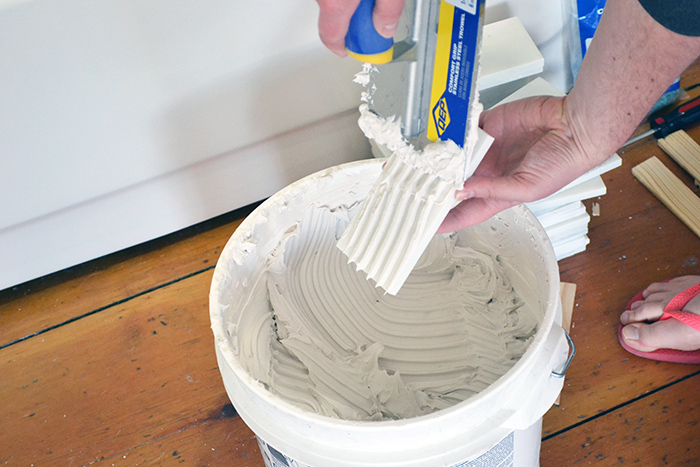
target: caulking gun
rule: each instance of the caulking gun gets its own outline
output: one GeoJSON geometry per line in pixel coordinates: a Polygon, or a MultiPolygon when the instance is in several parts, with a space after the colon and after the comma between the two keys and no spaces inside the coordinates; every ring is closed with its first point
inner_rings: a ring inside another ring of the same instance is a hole
{"type": "Polygon", "coordinates": [[[376,64],[378,71],[372,75],[372,84],[376,86],[370,106],[375,113],[385,117],[395,115],[401,117],[403,137],[419,148],[432,141],[449,139],[465,147],[474,101],[477,97],[478,66],[484,18],[484,0],[407,0],[396,37],[396,41],[382,37],[374,28],[372,21],[374,0],[362,0],[351,20],[345,44],[350,55],[363,62],[376,64]]]}

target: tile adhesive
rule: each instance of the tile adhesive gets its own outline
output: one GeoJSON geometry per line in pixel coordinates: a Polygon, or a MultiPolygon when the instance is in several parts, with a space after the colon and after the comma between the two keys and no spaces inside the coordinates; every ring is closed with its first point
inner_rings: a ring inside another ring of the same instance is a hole
{"type": "Polygon", "coordinates": [[[211,318],[219,364],[227,392],[243,420],[255,432],[268,459],[285,459],[285,463],[269,460],[267,466],[468,466],[464,461],[504,450],[517,459],[518,438],[530,436],[529,463],[504,465],[537,465],[541,418],[562,388],[562,379],[553,374],[563,366],[568,349],[561,326],[557,266],[545,233],[529,210],[519,205],[478,226],[449,235],[434,236],[396,296],[383,293],[349,262],[336,244],[382,171],[383,160],[370,160],[331,168],[296,182],[267,200],[242,222],[227,244],[215,269],[210,296],[211,318]]]}
{"type": "Polygon", "coordinates": [[[366,87],[358,123],[367,136],[393,153],[388,160],[368,160],[334,167],[302,179],[269,198],[240,224],[224,249],[215,269],[210,294],[210,313],[219,366],[227,392],[242,419],[256,435],[267,467],[510,466],[538,466],[542,416],[560,393],[569,349],[561,325],[558,269],[550,242],[534,216],[523,206],[512,208],[484,223],[449,235],[433,234],[455,202],[454,193],[477,166],[492,141],[474,122],[465,150],[450,141],[438,141],[417,151],[402,138],[398,118],[383,119],[369,110],[372,68],[368,65],[356,79],[366,87]]]}
{"type": "Polygon", "coordinates": [[[473,173],[493,141],[492,137],[478,127],[478,116],[482,107],[475,98],[466,149],[462,148],[451,140],[432,142],[419,151],[405,140],[401,133],[401,120],[394,117],[384,118],[372,112],[369,107],[372,100],[372,74],[378,72],[374,65],[365,64],[363,71],[354,80],[366,88],[362,95],[359,124],[367,138],[388,149],[390,156],[383,171],[351,223],[338,242],[338,246],[354,264],[387,293],[396,295],[446,215],[456,204],[455,193],[473,173]]]}

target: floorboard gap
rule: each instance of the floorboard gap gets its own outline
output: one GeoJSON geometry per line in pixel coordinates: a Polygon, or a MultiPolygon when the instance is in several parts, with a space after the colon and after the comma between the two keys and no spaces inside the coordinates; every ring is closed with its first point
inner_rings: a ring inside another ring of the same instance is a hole
{"type": "Polygon", "coordinates": [[[700,375],[700,370],[661,386],[627,401],[605,410],[593,416],[550,434],[542,437],[542,442],[546,441],[574,429],[585,424],[607,415],[620,409],[636,402],[681,382],[700,375]]]}
{"type": "Polygon", "coordinates": [[[213,269],[216,265],[212,265],[202,269],[150,288],[111,303],[74,317],[62,322],[19,338],[4,344],[0,344],[0,350],[1,350],[24,341],[38,336],[63,326],[95,314],[120,305],[147,294],[198,275],[213,269]]]}

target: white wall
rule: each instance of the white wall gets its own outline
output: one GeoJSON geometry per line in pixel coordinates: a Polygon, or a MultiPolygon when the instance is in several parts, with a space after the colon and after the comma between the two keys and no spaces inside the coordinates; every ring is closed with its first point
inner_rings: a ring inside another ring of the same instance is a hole
{"type": "Polygon", "coordinates": [[[360,66],[356,61],[338,59],[321,45],[316,33],[317,5],[311,0],[200,1],[188,0],[36,0],[0,2],[0,200],[0,289],[172,232],[263,198],[301,177],[331,165],[370,156],[368,147],[355,122],[360,89],[350,81],[360,66]]]}
{"type": "MultiPolygon", "coordinates": [[[[356,125],[360,88],[350,81],[360,66],[355,60],[339,60],[322,46],[317,36],[317,6],[314,0],[99,0],[0,0],[0,245],[0,290],[166,234],[267,197],[295,180],[322,168],[370,156],[368,145],[356,125]]],[[[487,0],[487,23],[517,15],[545,56],[545,78],[563,89],[560,64],[563,57],[561,0],[487,0]]]]}

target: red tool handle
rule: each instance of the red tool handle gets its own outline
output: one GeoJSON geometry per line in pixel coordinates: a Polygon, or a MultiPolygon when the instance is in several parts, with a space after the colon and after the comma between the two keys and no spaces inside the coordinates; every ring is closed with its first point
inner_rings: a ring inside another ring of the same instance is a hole
{"type": "Polygon", "coordinates": [[[654,118],[650,123],[656,138],[663,138],[676,131],[684,128],[700,119],[700,95],[674,109],[668,116],[654,118]]]}

